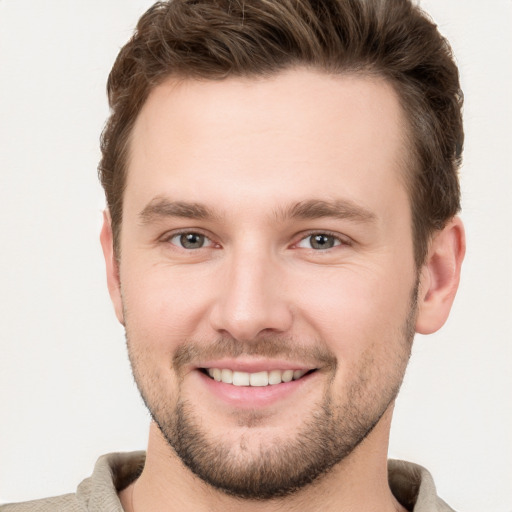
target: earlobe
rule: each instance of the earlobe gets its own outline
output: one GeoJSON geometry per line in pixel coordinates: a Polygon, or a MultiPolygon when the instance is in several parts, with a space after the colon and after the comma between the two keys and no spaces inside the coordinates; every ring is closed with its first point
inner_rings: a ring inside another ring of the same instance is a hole
{"type": "Polygon", "coordinates": [[[115,310],[116,315],[120,323],[124,326],[124,319],[122,303],[120,279],[119,274],[119,265],[115,254],[113,242],[113,237],[110,214],[108,210],[103,211],[103,224],[100,236],[100,240],[105,261],[107,281],[109,293],[115,310]]]}
{"type": "Polygon", "coordinates": [[[465,252],[465,236],[462,222],[459,217],[454,217],[442,230],[435,234],[431,242],[426,260],[420,274],[420,279],[418,295],[418,314],[416,324],[416,332],[423,334],[430,334],[440,329],[447,319],[459,285],[461,267],[465,252]]]}

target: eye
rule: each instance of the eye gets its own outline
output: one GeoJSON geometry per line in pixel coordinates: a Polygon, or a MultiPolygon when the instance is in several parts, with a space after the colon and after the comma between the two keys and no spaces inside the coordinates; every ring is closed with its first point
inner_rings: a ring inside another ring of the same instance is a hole
{"type": "Polygon", "coordinates": [[[212,246],[212,241],[202,234],[193,232],[188,232],[184,233],[180,233],[176,234],[168,239],[169,242],[177,246],[188,250],[199,249],[212,246]]]}
{"type": "Polygon", "coordinates": [[[303,238],[297,245],[298,247],[317,250],[326,250],[342,244],[342,242],[339,237],[326,233],[316,233],[303,238]]]}

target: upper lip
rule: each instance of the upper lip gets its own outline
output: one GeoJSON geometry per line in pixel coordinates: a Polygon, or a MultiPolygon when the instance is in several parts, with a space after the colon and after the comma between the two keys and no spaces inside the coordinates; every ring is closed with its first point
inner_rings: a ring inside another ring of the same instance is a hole
{"type": "Polygon", "coordinates": [[[237,359],[224,358],[220,359],[202,362],[195,367],[199,369],[209,368],[228,369],[236,371],[251,373],[255,373],[263,371],[280,370],[312,370],[317,368],[315,366],[305,365],[303,363],[271,359],[245,359],[247,360],[237,359]]]}

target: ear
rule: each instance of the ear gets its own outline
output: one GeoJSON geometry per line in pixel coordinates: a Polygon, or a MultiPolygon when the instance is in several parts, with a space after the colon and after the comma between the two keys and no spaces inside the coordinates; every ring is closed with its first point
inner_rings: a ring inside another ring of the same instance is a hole
{"type": "Polygon", "coordinates": [[[442,230],[435,234],[431,242],[426,260],[421,270],[418,297],[418,314],[416,324],[416,332],[423,334],[430,334],[440,329],[447,319],[459,285],[461,267],[465,252],[465,236],[462,222],[459,217],[454,217],[442,230]]]}
{"type": "Polygon", "coordinates": [[[124,317],[123,312],[121,290],[119,270],[119,265],[115,254],[113,242],[113,237],[110,214],[108,210],[103,211],[103,224],[100,236],[100,240],[104,256],[106,267],[107,282],[110,296],[113,304],[116,315],[120,323],[124,326],[124,317]]]}

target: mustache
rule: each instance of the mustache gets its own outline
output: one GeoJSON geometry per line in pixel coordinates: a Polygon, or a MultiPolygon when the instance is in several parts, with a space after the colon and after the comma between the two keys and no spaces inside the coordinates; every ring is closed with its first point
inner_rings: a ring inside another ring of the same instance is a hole
{"type": "Polygon", "coordinates": [[[260,339],[247,341],[239,340],[229,337],[222,337],[210,342],[185,341],[175,351],[172,362],[174,370],[178,373],[185,368],[200,361],[227,358],[236,358],[244,356],[258,357],[271,359],[280,358],[297,361],[312,367],[324,367],[337,368],[337,359],[321,340],[315,343],[305,344],[289,338],[278,336],[267,336],[260,339]]]}

